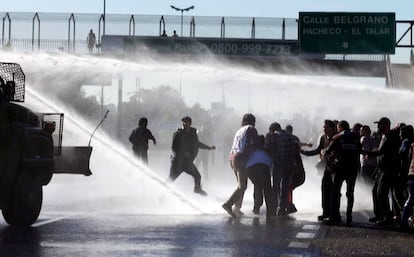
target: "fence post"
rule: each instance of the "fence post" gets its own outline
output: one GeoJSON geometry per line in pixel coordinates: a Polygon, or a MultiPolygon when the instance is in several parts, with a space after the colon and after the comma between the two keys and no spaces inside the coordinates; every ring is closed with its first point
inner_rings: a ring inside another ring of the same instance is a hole
{"type": "Polygon", "coordinates": [[[193,15],[192,18],[192,19],[190,23],[190,37],[195,37],[195,19],[193,15]]]}
{"type": "Polygon", "coordinates": [[[135,20],[134,15],[131,15],[131,17],[129,21],[129,36],[131,36],[131,25],[132,23],[133,35],[134,37],[135,35],[135,20]]]}
{"type": "Polygon", "coordinates": [[[251,34],[251,38],[254,39],[255,37],[255,19],[253,16],[252,23],[251,34]]]}
{"type": "Polygon", "coordinates": [[[70,40],[71,24],[71,20],[73,24],[73,46],[72,44],[73,49],[72,51],[74,54],[75,50],[75,18],[73,12],[70,16],[68,23],[68,53],[70,49],[70,42],[71,38],[70,40]]]}
{"type": "Polygon", "coordinates": [[[97,46],[99,54],[101,51],[101,25],[104,26],[104,19],[105,19],[103,14],[102,14],[99,19],[98,24],[99,22],[98,37],[98,44],[97,46]]]}
{"type": "Polygon", "coordinates": [[[5,25],[5,21],[7,17],[9,24],[9,26],[8,41],[6,45],[10,46],[11,44],[11,21],[9,13],[7,12],[5,16],[3,17],[2,34],[2,48],[4,45],[4,41],[5,25]]]}
{"type": "Polygon", "coordinates": [[[165,23],[164,18],[165,17],[161,16],[159,28],[159,35],[161,36],[165,30],[165,23]],[[161,28],[162,26],[162,30],[161,28]]]}
{"type": "Polygon", "coordinates": [[[222,17],[221,24],[221,36],[219,37],[224,38],[225,38],[225,22],[224,17],[222,17]]]}
{"type": "Polygon", "coordinates": [[[32,23],[32,52],[34,49],[34,35],[35,31],[34,33],[35,27],[35,20],[37,20],[38,24],[38,31],[37,40],[38,46],[38,50],[40,50],[40,19],[38,13],[36,12],[33,18],[32,23]]]}

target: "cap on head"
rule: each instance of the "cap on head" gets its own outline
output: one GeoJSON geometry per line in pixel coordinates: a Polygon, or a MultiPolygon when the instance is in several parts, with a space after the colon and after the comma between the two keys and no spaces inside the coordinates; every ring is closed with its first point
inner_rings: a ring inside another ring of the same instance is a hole
{"type": "Polygon", "coordinates": [[[386,117],[382,117],[380,120],[373,122],[379,124],[390,125],[391,123],[390,119],[389,119],[386,117]]]}
{"type": "Polygon", "coordinates": [[[254,115],[250,113],[246,113],[246,115],[245,113],[242,119],[242,126],[247,125],[255,125],[255,122],[256,120],[254,115]]]}
{"type": "Polygon", "coordinates": [[[185,116],[180,120],[183,122],[190,122],[191,124],[192,120],[191,117],[187,116],[185,116]]]}

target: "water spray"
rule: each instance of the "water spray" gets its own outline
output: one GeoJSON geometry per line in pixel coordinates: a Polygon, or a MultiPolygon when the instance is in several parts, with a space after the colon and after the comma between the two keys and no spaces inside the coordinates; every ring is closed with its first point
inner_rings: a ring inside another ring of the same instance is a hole
{"type": "MultiPolygon", "coordinates": [[[[147,167],[131,159],[127,154],[120,150],[115,148],[109,143],[104,139],[100,137],[96,137],[96,140],[100,143],[105,147],[109,148],[113,153],[129,163],[134,166],[139,168],[140,172],[146,177],[167,189],[171,195],[175,197],[180,201],[188,206],[194,210],[199,212],[203,214],[207,214],[207,212],[203,210],[203,208],[193,201],[189,199],[184,195],[180,192],[173,188],[168,182],[164,180],[159,177],[147,167]]],[[[28,93],[32,95],[32,98],[36,99],[43,104],[54,110],[59,110],[60,108],[53,104],[49,101],[45,99],[34,90],[28,87],[27,88],[28,93]]],[[[89,134],[91,131],[87,129],[80,125],[77,119],[69,115],[65,117],[74,124],[78,128],[85,133],[89,134]]],[[[102,120],[95,129],[92,134],[91,138],[99,126],[100,126],[107,116],[109,112],[108,109],[102,120]]]]}

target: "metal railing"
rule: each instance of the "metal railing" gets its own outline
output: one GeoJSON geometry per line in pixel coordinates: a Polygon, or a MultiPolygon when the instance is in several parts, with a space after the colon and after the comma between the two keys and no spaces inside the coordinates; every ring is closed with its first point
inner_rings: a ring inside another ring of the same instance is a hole
{"type": "MultiPolygon", "coordinates": [[[[2,19],[2,38],[0,47],[4,48],[9,47],[18,48],[22,47],[26,50],[40,50],[54,42],[66,41],[66,46],[60,46],[56,48],[71,52],[84,52],[82,40],[78,42],[77,38],[85,38],[91,28],[99,31],[97,42],[98,50],[101,43],[101,28],[106,27],[106,34],[149,36],[159,36],[163,30],[170,32],[181,25],[181,15],[137,15],[109,14],[105,15],[101,14],[51,13],[0,12],[2,19]],[[31,35],[31,45],[28,49],[26,40],[31,35]],[[135,30],[137,24],[140,30],[135,30]]],[[[183,36],[194,37],[244,38],[297,40],[298,26],[296,18],[230,17],[200,16],[183,16],[184,30],[190,34],[183,36]],[[196,21],[197,23],[197,36],[196,32],[196,21]]],[[[413,41],[413,30],[414,20],[396,20],[397,33],[396,48],[414,48],[413,41]]]]}
{"type": "MultiPolygon", "coordinates": [[[[2,27],[3,26],[1,47],[16,47],[13,43],[17,39],[26,39],[31,36],[33,50],[41,45],[39,42],[57,39],[62,40],[67,40],[67,46],[65,49],[72,52],[76,51],[76,44],[72,43],[78,38],[86,37],[90,29],[98,30],[98,45],[100,44],[102,27],[106,27],[106,34],[152,36],[159,36],[164,29],[168,34],[181,24],[181,16],[164,15],[160,16],[154,15],[124,15],[112,14],[105,17],[101,14],[49,13],[16,13],[8,12],[4,13],[0,12],[0,17],[3,17],[2,27]],[[8,22],[8,34],[5,28],[8,22]],[[139,32],[136,28],[137,24],[139,27],[139,32]],[[156,29],[157,23],[160,26],[156,29]]],[[[230,17],[184,16],[184,30],[188,30],[189,34],[183,36],[195,37],[196,25],[197,20],[197,37],[255,38],[281,39],[285,31],[290,31],[289,35],[291,40],[297,38],[297,25],[295,19],[289,19],[290,23],[285,25],[280,18],[254,18],[244,17],[230,17]]]]}
{"type": "Polygon", "coordinates": [[[393,88],[397,87],[398,82],[396,81],[397,77],[395,74],[395,71],[390,59],[389,55],[387,55],[386,58],[386,77],[385,75],[386,83],[386,87],[389,88],[393,88]]]}
{"type": "Polygon", "coordinates": [[[412,20],[397,20],[396,23],[399,24],[404,24],[404,25],[408,24],[408,27],[402,35],[396,42],[396,47],[404,47],[413,48],[413,29],[414,21],[412,20]],[[402,40],[408,35],[409,32],[409,43],[403,44],[402,40]]]}
{"type": "MultiPolygon", "coordinates": [[[[33,43],[32,39],[27,38],[25,39],[11,39],[10,46],[5,46],[2,48],[6,49],[11,47],[24,51],[35,51],[42,50],[40,51],[59,52],[71,52],[74,47],[77,53],[88,53],[87,42],[86,40],[74,40],[70,41],[63,39],[41,39],[38,41],[39,47],[33,48],[33,43]]],[[[99,51],[98,45],[94,51],[96,53],[100,52],[99,51]]]]}

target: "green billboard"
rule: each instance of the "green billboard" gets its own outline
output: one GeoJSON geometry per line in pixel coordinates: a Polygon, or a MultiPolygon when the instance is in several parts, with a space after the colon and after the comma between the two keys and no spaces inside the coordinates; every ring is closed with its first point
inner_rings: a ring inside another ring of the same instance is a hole
{"type": "Polygon", "coordinates": [[[300,51],[304,53],[344,54],[394,54],[395,50],[396,30],[395,13],[357,13],[335,12],[299,12],[299,27],[298,31],[299,47],[300,51]]]}

